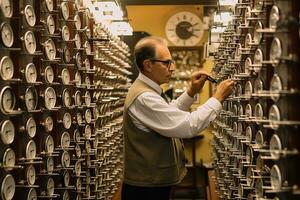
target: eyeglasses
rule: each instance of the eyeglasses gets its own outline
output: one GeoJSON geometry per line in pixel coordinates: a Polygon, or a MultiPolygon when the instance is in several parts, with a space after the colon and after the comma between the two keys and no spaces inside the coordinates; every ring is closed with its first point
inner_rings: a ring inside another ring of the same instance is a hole
{"type": "Polygon", "coordinates": [[[153,62],[160,62],[164,64],[168,69],[170,68],[172,64],[175,65],[175,62],[172,60],[163,60],[153,59],[149,59],[153,62]]]}

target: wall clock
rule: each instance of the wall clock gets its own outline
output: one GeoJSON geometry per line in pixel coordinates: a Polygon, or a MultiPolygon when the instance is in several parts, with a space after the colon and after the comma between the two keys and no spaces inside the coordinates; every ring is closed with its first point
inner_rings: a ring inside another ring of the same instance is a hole
{"type": "Polygon", "coordinates": [[[203,27],[201,19],[196,15],[190,12],[179,12],[170,17],[166,24],[165,29],[166,35],[167,37],[174,45],[179,46],[194,46],[198,43],[199,43],[202,38],[204,32],[202,27],[203,27]]]}

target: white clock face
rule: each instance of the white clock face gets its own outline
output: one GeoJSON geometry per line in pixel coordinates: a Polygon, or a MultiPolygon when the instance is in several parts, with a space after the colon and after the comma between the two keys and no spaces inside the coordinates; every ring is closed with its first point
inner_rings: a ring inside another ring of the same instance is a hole
{"type": "Polygon", "coordinates": [[[165,29],[167,38],[175,45],[178,46],[194,46],[198,43],[199,43],[202,38],[204,32],[202,28],[202,22],[200,18],[196,15],[190,12],[179,12],[171,17],[167,22],[166,27],[165,29]]]}

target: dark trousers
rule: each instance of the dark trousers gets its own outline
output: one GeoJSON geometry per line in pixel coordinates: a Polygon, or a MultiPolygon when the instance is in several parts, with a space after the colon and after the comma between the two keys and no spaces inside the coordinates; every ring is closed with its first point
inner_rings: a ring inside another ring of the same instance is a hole
{"type": "Polygon", "coordinates": [[[163,187],[146,187],[134,186],[123,183],[122,188],[122,200],[169,200],[170,198],[171,186],[163,187]]]}

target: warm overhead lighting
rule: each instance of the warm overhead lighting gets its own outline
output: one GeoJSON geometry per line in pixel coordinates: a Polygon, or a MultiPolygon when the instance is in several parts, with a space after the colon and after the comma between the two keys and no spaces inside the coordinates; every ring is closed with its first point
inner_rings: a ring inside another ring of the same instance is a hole
{"type": "Polygon", "coordinates": [[[115,3],[117,2],[113,1],[103,1],[101,2],[96,2],[95,5],[94,3],[97,14],[97,18],[100,20],[122,20],[124,15],[122,10],[120,6],[115,3]]]}
{"type": "Polygon", "coordinates": [[[114,21],[116,22],[112,22],[109,26],[109,30],[113,33],[111,34],[118,35],[131,35],[133,34],[133,30],[129,23],[124,21],[119,21],[121,22],[114,21]]]}
{"type": "Polygon", "coordinates": [[[238,0],[219,0],[219,5],[222,6],[235,6],[237,4],[238,0]]]}

